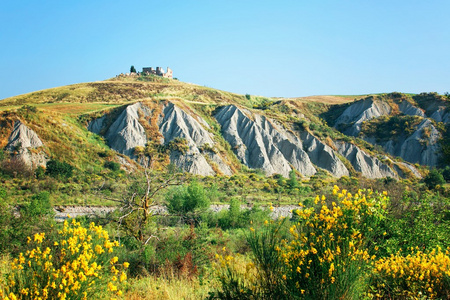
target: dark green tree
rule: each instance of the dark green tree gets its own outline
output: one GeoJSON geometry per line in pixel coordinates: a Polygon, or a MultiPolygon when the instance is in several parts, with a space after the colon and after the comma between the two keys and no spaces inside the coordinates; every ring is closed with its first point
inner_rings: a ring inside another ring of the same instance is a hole
{"type": "Polygon", "coordinates": [[[299,187],[299,183],[297,179],[297,176],[294,170],[291,170],[289,173],[289,177],[288,184],[290,189],[292,190],[299,187]]]}
{"type": "Polygon", "coordinates": [[[137,73],[136,69],[135,68],[133,64],[130,68],[130,73],[137,73]]]}
{"type": "Polygon", "coordinates": [[[47,163],[46,174],[47,174],[55,178],[59,178],[63,177],[68,178],[72,176],[73,171],[74,167],[64,162],[61,162],[57,160],[53,159],[47,163]]]}
{"type": "Polygon", "coordinates": [[[446,166],[442,172],[442,174],[444,178],[445,181],[448,182],[450,181],[450,166],[446,166]]]}
{"type": "Polygon", "coordinates": [[[200,210],[208,208],[210,203],[205,191],[201,185],[198,182],[194,181],[186,186],[181,186],[173,189],[166,195],[167,207],[170,213],[180,214],[193,213],[198,210],[200,210]]]}
{"type": "Polygon", "coordinates": [[[445,181],[443,175],[436,169],[432,169],[427,176],[423,180],[426,185],[429,188],[427,189],[432,189],[436,187],[437,185],[441,185],[445,184],[445,181]]]}

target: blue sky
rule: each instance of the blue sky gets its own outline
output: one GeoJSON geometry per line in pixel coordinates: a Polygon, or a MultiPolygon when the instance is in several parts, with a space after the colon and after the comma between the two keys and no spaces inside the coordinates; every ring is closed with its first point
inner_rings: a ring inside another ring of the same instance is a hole
{"type": "Polygon", "coordinates": [[[179,80],[242,94],[288,97],[334,94],[360,94],[397,91],[414,93],[427,92],[450,93],[450,0],[413,1],[393,0],[263,1],[188,0],[180,1],[84,1],[22,1],[4,0],[0,4],[0,99],[47,88],[83,82],[103,80],[128,71],[132,64],[139,70],[147,66],[170,66],[179,80]]]}

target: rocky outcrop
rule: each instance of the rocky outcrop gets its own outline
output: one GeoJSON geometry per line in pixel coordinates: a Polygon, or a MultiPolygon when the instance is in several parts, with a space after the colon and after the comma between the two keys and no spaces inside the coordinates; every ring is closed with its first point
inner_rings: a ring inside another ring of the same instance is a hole
{"type": "Polygon", "coordinates": [[[164,138],[163,142],[166,143],[178,137],[186,140],[189,146],[196,146],[200,147],[206,144],[213,145],[214,142],[210,133],[202,127],[202,125],[190,115],[173,104],[169,102],[164,107],[162,113],[162,118],[159,122],[159,129],[164,138]]]}
{"type": "Polygon", "coordinates": [[[303,149],[305,150],[313,164],[317,166],[330,172],[332,176],[336,177],[349,176],[349,172],[342,161],[339,158],[334,150],[330,147],[322,142],[310,133],[306,132],[302,132],[300,136],[303,143],[303,149]]]}
{"type": "MultiPolygon", "coordinates": [[[[131,157],[134,157],[134,148],[137,146],[145,146],[147,142],[147,139],[144,127],[139,122],[140,117],[139,114],[148,117],[151,113],[149,109],[141,103],[135,103],[135,104],[127,106],[112,124],[106,132],[105,137],[109,146],[116,151],[131,157]]],[[[96,131],[93,132],[100,132],[104,123],[104,119],[100,118],[91,122],[88,127],[96,131]]]]}
{"type": "Polygon", "coordinates": [[[439,107],[431,116],[432,120],[433,119],[437,122],[450,123],[450,114],[445,107],[439,107]]]}
{"type": "Polygon", "coordinates": [[[236,155],[242,162],[250,168],[263,170],[268,175],[277,173],[287,177],[292,169],[291,165],[303,175],[308,176],[315,174],[316,170],[310,160],[302,145],[300,140],[295,138],[292,134],[288,134],[284,129],[262,116],[245,112],[232,104],[221,108],[215,116],[222,129],[222,134],[225,139],[231,146],[236,155]]]}
{"type": "Polygon", "coordinates": [[[387,177],[398,178],[397,174],[387,165],[382,162],[376,158],[369,155],[363,151],[355,145],[345,142],[339,141],[335,143],[339,153],[343,156],[348,159],[356,171],[361,172],[364,177],[371,178],[382,178],[387,177]]]}
{"type": "Polygon", "coordinates": [[[89,123],[88,128],[91,131],[98,134],[106,130],[105,137],[109,146],[114,150],[135,159],[134,148],[138,146],[145,146],[148,141],[145,130],[140,122],[148,122],[147,118],[158,118],[158,125],[162,138],[159,142],[166,145],[177,138],[185,140],[188,147],[187,152],[174,150],[170,154],[170,162],[185,171],[199,175],[213,175],[216,173],[210,163],[212,161],[222,174],[228,175],[232,174],[231,170],[223,160],[221,156],[213,151],[215,143],[212,138],[212,134],[203,127],[208,125],[202,120],[202,125],[192,116],[170,102],[165,104],[160,115],[154,115],[150,108],[141,103],[137,103],[127,106],[108,128],[106,128],[106,116],[94,120],[89,123]],[[204,147],[204,151],[199,150],[204,147]]]}
{"type": "Polygon", "coordinates": [[[6,145],[5,150],[10,151],[13,155],[14,159],[22,162],[26,166],[33,169],[39,166],[45,166],[47,161],[44,151],[30,151],[30,149],[35,149],[39,148],[43,146],[42,142],[36,133],[20,121],[19,120],[15,122],[13,130],[9,137],[7,147],[6,145]]]}
{"type": "Polygon", "coordinates": [[[92,120],[88,125],[88,130],[96,134],[100,134],[103,129],[105,128],[106,124],[105,125],[106,117],[107,116],[102,116],[102,117],[92,120]]]}
{"type": "MultiPolygon", "coordinates": [[[[341,160],[342,156],[349,160],[356,171],[361,172],[363,176],[370,178],[390,177],[397,178],[397,172],[386,164],[364,152],[355,145],[339,142],[335,146],[325,144],[312,134],[306,131],[296,134],[285,128],[280,124],[262,115],[256,114],[233,105],[228,105],[217,110],[215,117],[221,128],[221,132],[224,138],[229,144],[240,161],[250,168],[263,170],[267,175],[278,174],[288,177],[290,171],[294,169],[306,176],[310,176],[316,173],[316,167],[326,170],[334,177],[349,176],[349,171],[341,160]]],[[[96,133],[105,133],[105,137],[108,144],[112,149],[136,159],[133,152],[136,146],[145,146],[148,142],[143,122],[156,118],[158,129],[161,135],[160,143],[168,146],[171,150],[169,157],[171,162],[178,167],[187,172],[204,176],[218,174],[231,175],[232,171],[223,156],[216,149],[216,143],[213,135],[209,130],[209,125],[202,119],[170,102],[162,105],[160,110],[153,110],[141,103],[130,105],[123,110],[115,120],[111,120],[104,116],[89,123],[88,129],[96,133]],[[161,111],[156,116],[155,111],[161,111]]],[[[372,101],[362,110],[361,115],[366,115],[361,120],[367,117],[368,113],[378,107],[382,107],[372,101]]],[[[413,113],[414,108],[404,104],[403,110],[413,113]]],[[[397,171],[405,170],[405,174],[409,172],[407,166],[401,166],[397,171]]],[[[434,131],[430,130],[431,135],[434,139],[434,131]]],[[[414,170],[409,170],[414,174],[414,170]]]]}
{"type": "Polygon", "coordinates": [[[334,127],[341,130],[344,134],[352,136],[357,136],[361,130],[362,122],[370,120],[384,115],[388,115],[392,110],[388,103],[383,101],[377,100],[372,97],[368,97],[368,98],[358,101],[348,107],[337,119],[335,123],[334,127]]]}
{"type": "Polygon", "coordinates": [[[13,130],[10,136],[9,135],[8,143],[5,149],[9,151],[13,151],[22,148],[37,148],[43,146],[42,142],[34,131],[30,129],[24,124],[19,120],[15,122],[13,130]]]}
{"type": "MultiPolygon", "coordinates": [[[[427,117],[425,113],[424,109],[418,107],[406,100],[393,101],[398,105],[398,112],[405,115],[418,116],[425,119],[415,128],[415,132],[409,136],[401,132],[397,136],[382,140],[372,136],[362,136],[363,139],[372,144],[377,144],[383,147],[386,152],[394,156],[398,156],[411,163],[417,163],[430,166],[436,166],[439,159],[440,147],[438,142],[440,135],[438,131],[427,117]]],[[[348,135],[356,136],[360,133],[362,122],[365,121],[394,113],[387,101],[380,100],[373,97],[368,97],[349,106],[337,119],[335,123],[335,127],[348,135]]],[[[431,118],[438,122],[448,123],[450,120],[450,115],[442,104],[429,101],[427,112],[431,114],[431,118]]]]}
{"type": "Polygon", "coordinates": [[[396,162],[394,165],[394,167],[399,176],[403,178],[407,178],[411,177],[411,175],[417,178],[422,178],[421,174],[418,171],[415,167],[409,164],[401,162],[396,162]]]}
{"type": "Polygon", "coordinates": [[[424,119],[419,125],[416,131],[404,141],[404,142],[397,146],[394,153],[409,162],[414,163],[431,166],[436,166],[439,159],[440,147],[438,143],[440,136],[440,134],[429,119],[424,119]]]}
{"type": "Polygon", "coordinates": [[[425,113],[419,108],[407,101],[402,101],[398,106],[400,112],[406,115],[417,116],[425,117],[425,113]]]}
{"type": "Polygon", "coordinates": [[[373,144],[377,144],[383,147],[386,152],[394,156],[398,156],[411,163],[418,163],[424,165],[432,166],[432,167],[437,165],[439,160],[441,149],[439,144],[440,134],[433,124],[429,119],[423,119],[421,123],[418,125],[416,130],[409,136],[403,135],[395,139],[391,139],[384,142],[377,142],[374,137],[365,138],[365,140],[373,144]]]}
{"type": "MultiPolygon", "coordinates": [[[[167,144],[176,138],[185,139],[189,148],[186,153],[177,151],[173,151],[170,156],[171,162],[182,169],[193,174],[204,175],[213,175],[216,173],[208,162],[208,160],[214,162],[222,174],[228,175],[232,174],[231,170],[223,161],[219,154],[209,150],[204,150],[206,156],[201,153],[200,149],[206,149],[213,148],[215,144],[210,133],[193,117],[170,102],[164,106],[159,123],[159,130],[164,138],[163,143],[167,144]]],[[[203,126],[208,126],[205,122],[203,126]]]]}

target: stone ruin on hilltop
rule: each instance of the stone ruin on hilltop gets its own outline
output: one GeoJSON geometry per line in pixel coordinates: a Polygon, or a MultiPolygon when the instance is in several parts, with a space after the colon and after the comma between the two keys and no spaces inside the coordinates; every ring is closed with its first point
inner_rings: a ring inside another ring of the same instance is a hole
{"type": "Polygon", "coordinates": [[[156,67],[156,69],[153,69],[153,67],[144,67],[143,66],[142,73],[137,72],[137,73],[132,72],[130,73],[124,73],[126,74],[121,73],[115,77],[139,76],[140,74],[149,75],[153,75],[160,76],[166,78],[173,79],[173,70],[168,67],[167,66],[167,71],[160,67],[156,67]]]}
{"type": "Polygon", "coordinates": [[[151,74],[163,77],[172,79],[173,77],[173,71],[168,66],[167,69],[167,73],[163,68],[159,67],[156,67],[156,70],[151,67],[145,67],[142,69],[142,73],[149,75],[151,74]]]}

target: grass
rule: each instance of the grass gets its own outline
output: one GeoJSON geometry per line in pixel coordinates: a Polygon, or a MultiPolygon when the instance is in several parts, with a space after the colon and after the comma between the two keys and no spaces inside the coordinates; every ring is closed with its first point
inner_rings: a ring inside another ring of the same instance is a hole
{"type": "Polygon", "coordinates": [[[184,299],[188,300],[201,299],[205,299],[210,291],[212,291],[215,285],[213,282],[203,282],[197,277],[192,277],[192,278],[170,275],[166,275],[162,276],[151,276],[134,279],[129,281],[130,285],[127,292],[125,292],[125,299],[136,300],[140,299],[151,300],[162,299],[173,300],[184,299]]]}
{"type": "Polygon", "coordinates": [[[75,115],[85,114],[100,111],[107,109],[118,107],[120,105],[114,104],[88,103],[89,104],[79,103],[53,103],[51,104],[47,104],[37,105],[38,110],[39,109],[53,111],[64,114],[75,115]]]}
{"type": "Polygon", "coordinates": [[[308,96],[304,97],[294,98],[295,101],[306,102],[316,102],[335,105],[336,104],[341,104],[351,102],[355,100],[356,99],[360,99],[365,97],[369,95],[354,95],[356,96],[350,95],[320,95],[318,96],[308,96]]]}

